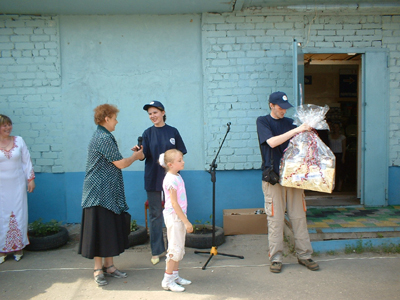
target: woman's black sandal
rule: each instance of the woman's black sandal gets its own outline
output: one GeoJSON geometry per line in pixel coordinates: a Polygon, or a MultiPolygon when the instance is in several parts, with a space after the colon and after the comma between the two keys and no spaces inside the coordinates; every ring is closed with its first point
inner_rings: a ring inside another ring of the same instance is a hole
{"type": "Polygon", "coordinates": [[[125,278],[127,277],[127,273],[123,272],[121,272],[121,271],[117,269],[113,272],[112,273],[108,273],[107,270],[114,267],[114,265],[112,265],[108,267],[104,267],[103,265],[103,273],[108,276],[110,276],[116,278],[125,278]]]}
{"type": "Polygon", "coordinates": [[[101,271],[103,271],[103,273],[96,275],[94,277],[95,282],[100,286],[103,286],[108,284],[109,283],[105,280],[104,273],[103,269],[95,269],[94,272],[101,271]]]}

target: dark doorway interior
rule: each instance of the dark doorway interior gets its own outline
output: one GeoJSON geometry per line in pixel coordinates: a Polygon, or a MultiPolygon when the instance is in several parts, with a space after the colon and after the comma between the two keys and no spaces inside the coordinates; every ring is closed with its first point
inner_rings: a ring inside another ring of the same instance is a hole
{"type": "Polygon", "coordinates": [[[330,109],[327,114],[326,118],[330,127],[330,132],[320,132],[320,138],[329,146],[333,147],[330,142],[328,136],[333,134],[333,127],[338,127],[341,135],[345,135],[346,149],[342,175],[337,174],[335,183],[336,187],[335,191],[331,194],[310,191],[306,191],[307,205],[320,205],[324,206],[341,205],[359,205],[360,201],[357,197],[357,174],[358,132],[359,116],[358,111],[359,91],[359,70],[362,56],[345,54],[304,54],[305,64],[304,73],[305,77],[304,94],[304,104],[313,104],[321,106],[328,105],[330,109]]]}

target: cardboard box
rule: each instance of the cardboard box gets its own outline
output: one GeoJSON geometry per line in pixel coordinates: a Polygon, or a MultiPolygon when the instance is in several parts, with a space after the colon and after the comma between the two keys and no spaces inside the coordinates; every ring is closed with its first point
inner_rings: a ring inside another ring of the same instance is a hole
{"type": "Polygon", "coordinates": [[[225,235],[254,234],[267,234],[268,231],[267,226],[267,217],[263,208],[254,208],[252,209],[227,209],[223,210],[223,227],[225,235]],[[254,212],[258,211],[262,211],[262,214],[257,214],[254,212]]]}

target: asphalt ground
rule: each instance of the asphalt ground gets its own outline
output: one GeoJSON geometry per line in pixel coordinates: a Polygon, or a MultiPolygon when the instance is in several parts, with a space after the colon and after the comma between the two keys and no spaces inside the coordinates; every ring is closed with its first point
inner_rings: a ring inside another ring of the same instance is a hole
{"type": "Polygon", "coordinates": [[[77,237],[73,235],[67,245],[55,250],[35,252],[26,251],[23,259],[16,263],[11,255],[0,267],[0,300],[47,299],[200,299],[321,299],[326,300],[335,299],[400,299],[400,254],[382,254],[376,253],[352,254],[336,253],[332,255],[322,254],[312,257],[320,264],[320,271],[311,271],[298,264],[295,256],[286,249],[282,273],[276,274],[269,271],[269,261],[267,255],[267,235],[240,235],[227,237],[226,242],[218,248],[218,253],[243,255],[244,259],[223,256],[219,254],[212,258],[205,270],[201,270],[210,255],[206,254],[195,254],[194,249],[186,248],[186,254],[180,266],[180,275],[193,281],[182,294],[163,290],[160,286],[166,264],[163,260],[154,267],[150,261],[151,256],[149,243],[131,248],[113,260],[119,269],[128,273],[128,278],[122,279],[108,278],[108,285],[99,288],[93,279],[93,260],[86,259],[77,254],[77,237]]]}

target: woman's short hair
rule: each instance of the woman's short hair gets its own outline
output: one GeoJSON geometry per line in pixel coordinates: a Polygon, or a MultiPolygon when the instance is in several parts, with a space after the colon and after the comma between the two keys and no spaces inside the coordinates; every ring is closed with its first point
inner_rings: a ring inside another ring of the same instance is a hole
{"type": "Polygon", "coordinates": [[[109,104],[104,104],[97,106],[94,110],[95,114],[94,115],[94,121],[96,125],[100,125],[104,123],[102,122],[105,122],[105,118],[107,117],[111,118],[114,115],[118,114],[119,111],[117,107],[113,105],[109,104]]]}
{"type": "Polygon", "coordinates": [[[12,125],[12,121],[11,120],[8,116],[1,114],[0,115],[0,126],[5,125],[3,124],[8,124],[12,125]]]}

